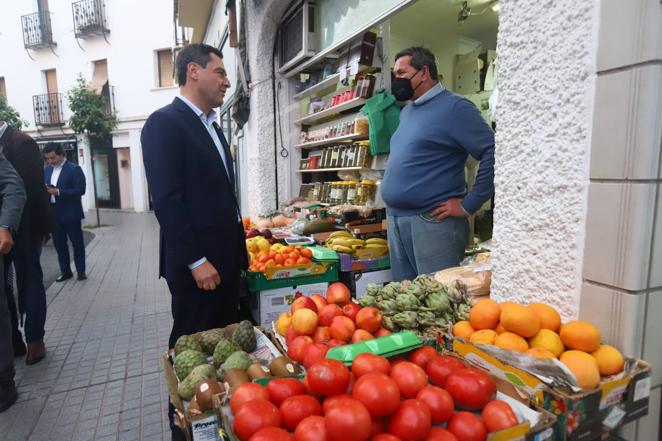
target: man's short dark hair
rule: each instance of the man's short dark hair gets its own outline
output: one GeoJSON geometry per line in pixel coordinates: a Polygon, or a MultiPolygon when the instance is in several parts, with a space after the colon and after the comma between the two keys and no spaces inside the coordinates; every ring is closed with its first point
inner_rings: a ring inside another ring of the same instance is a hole
{"type": "Polygon", "coordinates": [[[193,62],[200,65],[204,68],[210,62],[212,53],[216,55],[220,58],[223,58],[222,52],[216,48],[212,46],[204,44],[189,44],[180,50],[176,58],[176,71],[177,81],[180,86],[185,85],[187,80],[187,67],[189,63],[193,62]]]}
{"type": "Polygon", "coordinates": [[[43,149],[43,154],[46,154],[52,152],[59,156],[64,156],[64,150],[61,144],[52,142],[48,143],[47,143],[43,149]]]}
{"type": "Polygon", "coordinates": [[[438,72],[434,54],[429,49],[422,47],[411,47],[401,51],[396,54],[395,58],[396,62],[400,57],[411,56],[410,65],[420,71],[424,65],[427,65],[432,79],[437,80],[438,78],[438,72]]]}

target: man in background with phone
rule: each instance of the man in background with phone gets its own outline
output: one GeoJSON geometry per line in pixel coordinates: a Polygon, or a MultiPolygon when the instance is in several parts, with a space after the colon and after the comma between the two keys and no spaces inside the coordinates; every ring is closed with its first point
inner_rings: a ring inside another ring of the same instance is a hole
{"type": "Polygon", "coordinates": [[[59,264],[61,272],[55,282],[62,282],[73,277],[70,264],[70,257],[67,239],[71,241],[74,252],[74,260],[77,273],[77,279],[81,281],[87,279],[85,268],[85,249],[82,230],[82,220],[84,216],[81,199],[86,190],[86,180],[81,167],[66,160],[64,150],[60,144],[50,143],[43,148],[44,159],[50,164],[44,170],[45,185],[50,196],[51,207],[53,207],[58,224],[58,228],[53,232],[53,240],[58,256],[59,264]]]}

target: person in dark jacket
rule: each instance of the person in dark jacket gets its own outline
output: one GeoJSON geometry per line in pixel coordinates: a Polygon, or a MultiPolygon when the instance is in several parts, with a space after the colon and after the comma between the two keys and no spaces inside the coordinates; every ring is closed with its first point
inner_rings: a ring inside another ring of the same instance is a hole
{"type": "MultiPolygon", "coordinates": [[[[13,262],[16,276],[19,311],[21,317],[25,316],[25,330],[28,346],[27,350],[26,365],[34,364],[45,357],[44,341],[46,313],[46,297],[40,260],[42,244],[56,228],[55,216],[49,202],[49,196],[44,186],[43,160],[37,144],[30,136],[7,126],[0,137],[0,141],[5,157],[12,165],[24,183],[27,199],[13,249],[5,258],[5,278],[10,274],[9,267],[13,262]]],[[[26,351],[18,325],[18,316],[12,294],[8,299],[12,317],[14,355],[23,355],[26,351]]]]}
{"type": "Polygon", "coordinates": [[[59,226],[53,234],[53,240],[58,256],[61,273],[55,282],[62,282],[73,277],[70,265],[70,257],[67,242],[67,238],[71,241],[74,253],[74,259],[78,281],[87,279],[85,271],[85,249],[82,230],[82,220],[84,216],[81,199],[86,190],[86,180],[81,167],[66,160],[63,148],[58,144],[51,143],[46,145],[43,151],[44,156],[49,165],[45,169],[44,175],[46,187],[51,199],[51,203],[59,226]]]}
{"type": "MultiPolygon", "coordinates": [[[[10,251],[14,243],[13,236],[18,230],[26,198],[25,190],[21,179],[4,155],[0,153],[0,197],[2,201],[0,208],[0,261],[10,251]]],[[[0,413],[8,409],[16,402],[18,395],[14,380],[15,373],[11,329],[11,322],[6,293],[4,289],[4,283],[0,283],[0,413]]],[[[5,265],[0,262],[0,280],[4,280],[2,273],[5,265]]]]}

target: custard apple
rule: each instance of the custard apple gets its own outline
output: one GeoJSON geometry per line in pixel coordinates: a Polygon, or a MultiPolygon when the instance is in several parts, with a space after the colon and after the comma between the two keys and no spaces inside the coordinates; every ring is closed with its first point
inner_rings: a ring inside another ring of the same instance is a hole
{"type": "Polygon", "coordinates": [[[218,367],[226,361],[228,357],[234,353],[241,350],[241,349],[237,344],[230,340],[226,339],[221,339],[214,350],[213,357],[214,366],[218,367]]]}
{"type": "Polygon", "coordinates": [[[222,374],[226,372],[231,369],[237,369],[246,370],[250,367],[253,362],[249,354],[244,351],[236,351],[230,355],[224,363],[220,366],[219,372],[222,374]]]}
{"type": "Polygon", "coordinates": [[[252,323],[247,320],[243,320],[239,325],[235,331],[232,338],[235,343],[244,351],[248,353],[254,352],[257,348],[257,344],[255,332],[252,323]]]}
{"type": "Polygon", "coordinates": [[[179,337],[176,343],[174,348],[175,352],[175,355],[179,355],[183,352],[187,350],[193,350],[199,352],[203,352],[202,348],[198,342],[191,336],[187,335],[182,335],[184,336],[179,337]]]}
{"type": "Polygon", "coordinates": [[[176,374],[180,381],[188,376],[195,367],[207,364],[207,358],[205,354],[199,351],[187,350],[176,356],[174,367],[176,374]]]}
{"type": "Polygon", "coordinates": [[[191,400],[195,394],[195,389],[203,380],[210,379],[216,380],[216,373],[214,367],[208,364],[195,367],[183,381],[178,386],[178,395],[185,400],[191,400]]]}
{"type": "Polygon", "coordinates": [[[215,329],[208,330],[201,333],[200,338],[200,343],[203,349],[208,355],[212,355],[218,342],[223,338],[225,338],[225,336],[223,328],[213,328],[215,329]]]}

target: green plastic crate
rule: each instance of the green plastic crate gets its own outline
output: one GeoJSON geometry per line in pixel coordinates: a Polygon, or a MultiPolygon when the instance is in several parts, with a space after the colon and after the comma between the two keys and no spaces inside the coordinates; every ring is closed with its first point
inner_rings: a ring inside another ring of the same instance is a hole
{"type": "Polygon", "coordinates": [[[245,272],[247,278],[249,291],[256,292],[287,287],[320,283],[338,281],[339,262],[333,262],[328,264],[326,272],[313,275],[305,275],[279,279],[267,279],[263,273],[255,272],[245,272]]]}

